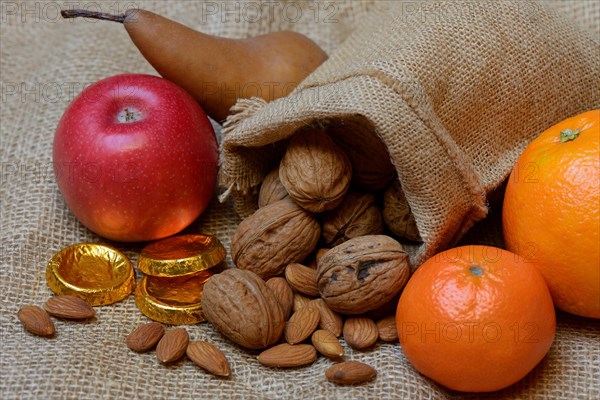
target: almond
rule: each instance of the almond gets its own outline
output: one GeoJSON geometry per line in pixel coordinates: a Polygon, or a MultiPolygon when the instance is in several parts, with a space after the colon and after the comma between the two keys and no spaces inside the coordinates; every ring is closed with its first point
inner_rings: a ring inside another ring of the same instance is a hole
{"type": "Polygon", "coordinates": [[[327,330],[322,329],[316,331],[312,334],[311,341],[316,350],[324,356],[333,359],[338,359],[344,356],[344,350],[339,341],[331,332],[327,330]]]}
{"type": "Polygon", "coordinates": [[[276,297],[284,312],[284,317],[286,321],[289,318],[292,311],[294,294],[293,294],[292,290],[286,280],[282,277],[274,277],[267,280],[266,285],[272,290],[276,297]]]}
{"type": "Polygon", "coordinates": [[[395,315],[390,315],[379,320],[376,324],[378,329],[379,339],[383,341],[390,342],[398,341],[398,334],[395,315]]]}
{"type": "Polygon", "coordinates": [[[354,349],[359,350],[365,349],[373,345],[377,341],[379,334],[377,326],[372,319],[364,317],[350,317],[344,322],[343,332],[344,338],[347,344],[354,349]]]}
{"type": "Polygon", "coordinates": [[[157,322],[150,322],[139,327],[126,337],[126,345],[132,350],[136,352],[143,352],[148,351],[155,347],[165,333],[165,327],[161,324],[157,322]]]}
{"type": "Polygon", "coordinates": [[[309,296],[319,296],[319,290],[317,284],[317,272],[316,270],[298,263],[290,263],[285,270],[285,277],[290,286],[295,290],[309,296]]]}
{"type": "Polygon", "coordinates": [[[18,312],[18,317],[26,330],[35,335],[48,337],[55,335],[55,327],[47,312],[37,306],[23,306],[18,312]]]}
{"type": "Polygon", "coordinates": [[[307,344],[297,344],[293,345],[286,343],[282,343],[264,351],[258,355],[258,361],[265,366],[274,367],[295,367],[307,365],[313,363],[317,357],[316,349],[311,345],[307,344]]]}
{"type": "Polygon", "coordinates": [[[376,377],[377,371],[369,365],[356,361],[348,361],[336,364],[326,370],[325,375],[328,380],[334,383],[344,385],[358,384],[361,383],[366,382],[376,377]]]}
{"type": "Polygon", "coordinates": [[[230,365],[224,353],[217,346],[205,341],[190,342],[186,351],[186,355],[199,367],[216,376],[227,377],[231,375],[231,370],[230,365]]]}
{"type": "Polygon", "coordinates": [[[293,293],[293,307],[292,305],[293,312],[296,312],[303,307],[310,304],[313,299],[297,292],[293,293]]]}
{"type": "Polygon", "coordinates": [[[86,302],[82,299],[78,297],[70,295],[59,295],[49,298],[44,305],[44,309],[51,315],[61,318],[78,320],[79,319],[85,319],[93,317],[95,313],[94,309],[86,302]]]}
{"type": "Polygon", "coordinates": [[[186,352],[189,342],[189,336],[186,330],[182,328],[178,328],[167,331],[159,341],[156,350],[157,359],[163,363],[171,363],[176,361],[182,357],[186,352]]]}
{"type": "Polygon", "coordinates": [[[314,299],[311,303],[319,310],[320,314],[319,328],[324,329],[330,331],[333,335],[337,337],[341,336],[343,328],[343,320],[341,315],[331,310],[323,300],[319,298],[320,299],[314,299]]]}
{"type": "Polygon", "coordinates": [[[285,333],[285,339],[290,344],[300,343],[311,335],[315,330],[319,324],[320,316],[319,310],[314,307],[304,307],[300,309],[292,315],[286,324],[285,333]]]}

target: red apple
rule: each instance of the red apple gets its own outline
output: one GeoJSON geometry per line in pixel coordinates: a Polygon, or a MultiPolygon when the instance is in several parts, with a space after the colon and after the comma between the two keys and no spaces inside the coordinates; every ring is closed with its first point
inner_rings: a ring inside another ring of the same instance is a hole
{"type": "Polygon", "coordinates": [[[68,106],[57,127],[53,147],[53,156],[55,176],[66,203],[80,222],[96,233],[111,240],[131,242],[159,239],[179,232],[196,219],[207,207],[213,195],[217,171],[218,146],[212,126],[203,110],[187,92],[170,81],[155,76],[136,74],[125,74],[104,79],[88,87],[68,106]]]}

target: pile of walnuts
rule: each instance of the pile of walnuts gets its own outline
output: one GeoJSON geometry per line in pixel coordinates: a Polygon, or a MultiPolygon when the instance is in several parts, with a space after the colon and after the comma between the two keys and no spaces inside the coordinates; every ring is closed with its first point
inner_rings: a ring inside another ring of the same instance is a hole
{"type": "MultiPolygon", "coordinates": [[[[263,360],[289,357],[277,352],[294,351],[301,353],[301,346],[319,328],[327,331],[337,338],[343,334],[347,343],[356,350],[371,346],[378,339],[395,341],[393,315],[399,294],[410,276],[409,257],[399,242],[385,233],[411,240],[420,240],[415,222],[388,160],[380,174],[360,175],[353,180],[353,166],[369,160],[343,149],[323,129],[311,128],[296,133],[289,142],[279,166],[266,176],[260,188],[257,211],[241,222],[231,240],[231,257],[239,271],[216,275],[204,286],[203,309],[206,317],[221,333],[242,346],[253,349],[271,348],[263,360]],[[305,305],[318,310],[312,315],[305,310],[301,316],[296,316],[305,305]],[[283,340],[290,349],[276,344],[283,340]]],[[[310,350],[306,350],[300,360],[311,361],[310,350]]],[[[372,160],[371,170],[377,171],[378,160],[372,160]]],[[[313,338],[313,345],[319,350],[321,343],[313,338]]]]}
{"type": "MultiPolygon", "coordinates": [[[[378,191],[355,190],[351,186],[353,175],[353,164],[347,155],[324,130],[313,128],[298,132],[289,142],[279,166],[268,174],[261,185],[258,199],[259,209],[240,224],[231,241],[231,255],[236,267],[253,271],[265,279],[282,274],[287,265],[295,262],[302,263],[319,248],[334,248],[352,239],[370,235],[383,235],[387,228],[391,234],[411,240],[420,240],[416,225],[399,184],[388,171],[383,170],[378,178],[371,179],[369,183],[362,182],[354,186],[377,188],[388,183],[382,197],[378,191]]],[[[402,246],[392,238],[384,239],[388,246],[395,246],[402,251],[402,246]]],[[[352,249],[366,257],[365,248],[352,249]]],[[[318,270],[320,277],[328,267],[324,266],[318,270]]]]}

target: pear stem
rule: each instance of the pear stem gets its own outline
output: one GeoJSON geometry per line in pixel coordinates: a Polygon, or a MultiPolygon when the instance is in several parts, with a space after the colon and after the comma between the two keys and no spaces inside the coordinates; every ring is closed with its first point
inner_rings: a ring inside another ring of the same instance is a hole
{"type": "Polygon", "coordinates": [[[80,17],[89,18],[112,21],[122,23],[126,20],[127,14],[113,14],[101,12],[92,11],[81,9],[73,9],[69,10],[61,10],[61,16],[66,19],[67,18],[75,18],[80,17]]]}

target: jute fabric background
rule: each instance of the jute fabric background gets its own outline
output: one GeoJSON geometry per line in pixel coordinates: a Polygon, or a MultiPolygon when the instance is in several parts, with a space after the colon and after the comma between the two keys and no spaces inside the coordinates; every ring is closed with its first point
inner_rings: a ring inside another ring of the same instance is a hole
{"type": "MultiPolygon", "coordinates": [[[[0,45],[0,77],[2,92],[0,120],[2,179],[0,189],[1,212],[0,347],[0,398],[5,399],[20,398],[39,399],[154,398],[158,399],[199,398],[309,399],[466,398],[594,399],[600,397],[600,326],[598,322],[559,313],[556,339],[547,357],[523,380],[502,392],[484,395],[462,395],[448,391],[417,373],[406,360],[397,344],[378,344],[367,352],[356,352],[346,347],[347,359],[361,360],[375,367],[380,373],[374,382],[354,387],[338,387],[326,382],[323,373],[332,362],[322,358],[309,367],[283,371],[261,367],[256,360],[256,353],[242,349],[220,336],[207,323],[187,327],[193,340],[209,340],[225,351],[232,365],[233,379],[215,379],[186,360],[169,367],[162,366],[153,354],[137,355],[126,349],[124,339],[137,325],[148,321],[136,308],[132,297],[114,305],[98,308],[96,319],[88,323],[72,323],[56,320],[57,336],[52,339],[37,338],[25,332],[15,316],[20,306],[28,304],[40,305],[52,294],[45,283],[45,267],[52,255],[65,246],[85,241],[106,242],[80,225],[65,205],[54,181],[51,154],[53,133],[60,116],[73,97],[89,84],[105,77],[125,72],[154,73],[129,40],[119,24],[88,21],[62,21],[58,15],[59,7],[91,7],[107,12],[120,12],[131,6],[151,10],[208,33],[232,37],[246,37],[273,30],[290,29],[305,33],[332,55],[366,13],[383,5],[370,1],[316,3],[312,1],[275,1],[261,5],[255,1],[237,2],[181,1],[91,2],[1,2],[0,45]]],[[[230,238],[240,220],[234,211],[232,201],[220,204],[216,198],[208,211],[185,231],[215,234],[228,248],[230,238]]],[[[572,19],[573,25],[588,30],[596,39],[600,37],[600,8],[591,1],[554,3],[557,11],[572,19]]],[[[479,242],[501,245],[497,209],[492,209],[489,217],[468,232],[461,243],[479,242]]],[[[135,262],[142,246],[110,243],[124,251],[135,262]]]]}

